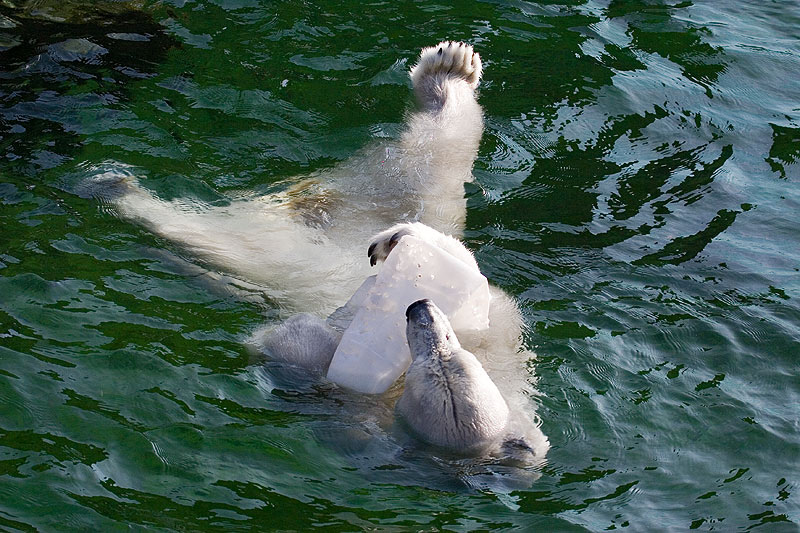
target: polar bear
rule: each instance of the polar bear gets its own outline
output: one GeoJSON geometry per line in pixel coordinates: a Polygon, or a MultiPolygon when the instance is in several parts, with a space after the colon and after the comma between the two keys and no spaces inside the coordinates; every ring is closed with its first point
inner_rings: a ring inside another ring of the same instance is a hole
{"type": "MultiPolygon", "coordinates": [[[[475,260],[461,242],[445,234],[460,236],[467,212],[463,185],[472,179],[472,170],[483,128],[483,114],[475,94],[483,71],[480,57],[469,44],[446,41],[422,50],[410,74],[418,107],[406,117],[405,129],[397,141],[371,146],[333,168],[281,186],[278,191],[263,195],[246,193],[230,196],[227,203],[208,203],[189,198],[163,200],[145,186],[136,169],[111,162],[98,169],[90,186],[90,193],[105,200],[121,217],[141,224],[158,235],[180,244],[214,269],[221,269],[259,287],[288,319],[255,334],[253,339],[266,352],[279,353],[284,360],[324,374],[352,310],[344,306],[378,261],[385,259],[397,234],[411,231],[475,260]],[[365,255],[364,242],[372,243],[365,255]]],[[[491,288],[490,329],[477,332],[457,332],[463,345],[479,359],[505,397],[511,412],[530,412],[530,395],[535,393],[530,378],[521,367],[531,355],[521,348],[522,321],[514,301],[499,289],[491,288]]],[[[548,446],[546,437],[533,425],[528,425],[540,458],[548,446]]]]}
{"type": "MultiPolygon", "coordinates": [[[[519,346],[520,325],[518,312],[512,301],[497,288],[490,288],[489,328],[455,332],[447,316],[428,298],[411,303],[406,310],[406,336],[412,360],[406,372],[401,394],[395,409],[414,435],[426,443],[463,455],[492,455],[509,464],[529,466],[541,463],[549,446],[546,437],[526,416],[525,398],[519,394],[526,387],[519,379],[519,372],[497,371],[497,365],[491,368],[505,390],[501,392],[475,355],[462,347],[458,337],[465,338],[469,348],[482,356],[484,362],[490,365],[504,364],[508,370],[521,361],[513,349],[519,346]]],[[[325,376],[341,338],[364,298],[357,293],[325,321],[306,313],[295,315],[273,329],[267,328],[258,343],[271,359],[325,376]]],[[[405,235],[421,239],[468,264],[479,274],[478,265],[471,253],[460,241],[420,223],[400,223],[376,235],[366,251],[372,265],[385,260],[405,235]]]]}

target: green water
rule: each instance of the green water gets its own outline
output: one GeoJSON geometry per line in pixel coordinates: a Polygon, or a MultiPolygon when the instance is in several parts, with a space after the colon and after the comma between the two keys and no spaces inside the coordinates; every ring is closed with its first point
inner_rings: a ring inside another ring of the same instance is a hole
{"type": "Polygon", "coordinates": [[[0,531],[234,530],[463,530],[798,531],[800,527],[800,76],[800,5],[795,1],[498,1],[453,3],[263,2],[252,0],[103,2],[1,0],[0,10],[0,531]],[[468,197],[466,241],[489,279],[517,297],[526,321],[525,343],[539,356],[528,365],[541,393],[530,400],[552,445],[539,478],[521,484],[513,472],[466,472],[464,463],[403,443],[364,414],[391,408],[378,400],[350,395],[252,360],[242,341],[279,311],[245,280],[211,279],[191,255],[79,194],[79,183],[102,165],[132,165],[161,197],[192,196],[209,200],[240,190],[269,190],[270,184],[330,167],[376,138],[396,136],[411,102],[406,71],[420,48],[445,38],[470,41],[484,58],[485,74],[479,95],[487,125],[468,197]]]}

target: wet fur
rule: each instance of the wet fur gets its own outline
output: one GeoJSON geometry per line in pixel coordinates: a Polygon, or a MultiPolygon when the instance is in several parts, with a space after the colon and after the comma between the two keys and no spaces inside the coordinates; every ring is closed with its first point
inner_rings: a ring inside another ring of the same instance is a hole
{"type": "MultiPolygon", "coordinates": [[[[481,60],[469,45],[446,41],[423,51],[410,73],[419,108],[406,117],[406,126],[399,140],[368,147],[340,165],[289,185],[282,191],[265,195],[246,193],[230,196],[229,201],[212,204],[188,197],[164,201],[146,187],[138,169],[110,161],[97,169],[95,178],[81,187],[81,193],[102,197],[121,217],[141,224],[162,237],[175,241],[214,269],[222,269],[260,287],[268,298],[286,314],[307,313],[254,333],[251,343],[281,361],[325,373],[347,315],[333,326],[322,319],[342,305],[371,273],[370,267],[386,257],[398,233],[415,232],[476,266],[473,258],[458,240],[444,234],[461,235],[466,213],[464,183],[472,180],[472,170],[483,128],[483,115],[475,94],[481,75],[481,60]]],[[[530,409],[531,377],[522,370],[522,362],[533,355],[520,350],[522,322],[514,301],[497,288],[491,288],[490,329],[479,332],[458,332],[462,342],[480,361],[504,395],[511,415],[507,425],[522,427],[540,459],[548,447],[546,438],[527,418],[513,415],[530,409]]],[[[465,426],[468,419],[456,413],[451,435],[461,435],[465,450],[477,446],[492,435],[497,424],[488,421],[484,430],[471,435],[465,426]]],[[[462,365],[461,375],[473,376],[448,389],[452,405],[459,405],[459,386],[475,381],[472,360],[456,350],[449,359],[462,365]]],[[[405,400],[403,412],[411,420],[411,400],[405,400]]],[[[415,369],[411,374],[410,395],[416,388],[415,369]]],[[[435,442],[454,443],[458,441],[437,436],[435,442]]],[[[492,391],[488,405],[499,403],[492,391]]],[[[427,426],[418,426],[425,437],[427,426]]],[[[458,375],[454,370],[439,375],[458,375]]]]}

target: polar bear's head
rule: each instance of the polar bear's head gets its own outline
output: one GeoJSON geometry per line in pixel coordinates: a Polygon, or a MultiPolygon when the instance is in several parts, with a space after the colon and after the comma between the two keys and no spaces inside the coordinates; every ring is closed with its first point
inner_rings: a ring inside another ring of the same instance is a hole
{"type": "Polygon", "coordinates": [[[412,363],[407,371],[404,391],[397,404],[398,412],[417,436],[428,443],[462,453],[479,452],[498,442],[504,431],[509,415],[508,406],[497,388],[473,354],[462,349],[445,314],[430,300],[425,299],[414,302],[407,309],[407,338],[412,356],[412,363]]]}

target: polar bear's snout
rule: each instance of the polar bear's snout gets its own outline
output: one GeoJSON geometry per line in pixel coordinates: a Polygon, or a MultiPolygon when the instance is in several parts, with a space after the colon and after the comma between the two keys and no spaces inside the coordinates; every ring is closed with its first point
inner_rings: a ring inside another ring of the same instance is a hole
{"type": "Polygon", "coordinates": [[[429,299],[425,298],[416,301],[409,306],[406,311],[406,317],[408,321],[420,322],[422,320],[431,320],[431,316],[430,307],[433,306],[433,302],[429,299]]]}
{"type": "Polygon", "coordinates": [[[406,335],[413,360],[431,358],[429,357],[449,358],[450,353],[461,348],[460,344],[446,315],[429,299],[421,299],[411,304],[406,311],[407,322],[406,335]]]}

